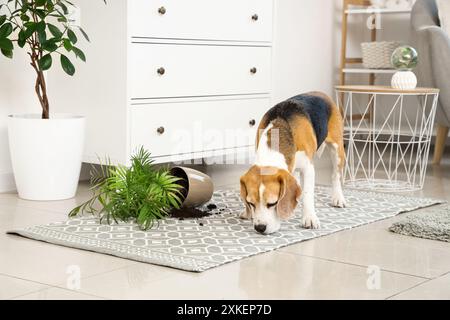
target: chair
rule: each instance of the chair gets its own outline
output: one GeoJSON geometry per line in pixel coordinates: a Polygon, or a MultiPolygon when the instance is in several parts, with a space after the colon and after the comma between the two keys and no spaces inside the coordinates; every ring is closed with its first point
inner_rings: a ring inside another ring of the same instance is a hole
{"type": "Polygon", "coordinates": [[[418,79],[419,86],[432,87],[440,88],[440,95],[436,118],[437,126],[437,132],[434,155],[434,164],[440,164],[444,151],[447,137],[449,132],[450,120],[450,37],[440,26],[438,11],[436,0],[417,0],[412,10],[411,17],[411,21],[414,45],[417,49],[419,54],[419,63],[416,72],[418,79]]]}

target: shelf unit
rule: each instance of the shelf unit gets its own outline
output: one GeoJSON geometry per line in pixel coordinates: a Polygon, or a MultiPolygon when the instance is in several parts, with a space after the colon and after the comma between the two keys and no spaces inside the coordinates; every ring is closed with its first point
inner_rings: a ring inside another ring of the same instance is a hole
{"type": "MultiPolygon", "coordinates": [[[[371,7],[371,0],[343,0],[342,29],[341,57],[340,68],[340,74],[339,85],[346,85],[346,76],[349,74],[366,74],[369,76],[368,83],[370,85],[375,85],[375,76],[378,74],[392,74],[396,71],[392,69],[370,69],[362,67],[362,58],[348,57],[347,54],[348,26],[348,18],[350,15],[363,14],[367,15],[382,14],[408,14],[411,12],[411,8],[395,8],[391,9],[387,8],[375,8],[371,7]]],[[[370,31],[370,41],[377,41],[377,29],[375,28],[370,31]]],[[[371,120],[372,112],[369,112],[363,119],[371,120]]],[[[351,119],[361,119],[363,115],[353,115],[351,119]]]]}
{"type": "MultiPolygon", "coordinates": [[[[371,15],[376,14],[411,14],[411,8],[395,8],[391,9],[387,8],[376,8],[370,7],[371,3],[370,0],[343,0],[342,32],[341,54],[340,73],[340,85],[346,85],[346,74],[369,74],[369,85],[375,85],[375,74],[391,74],[395,72],[394,70],[382,69],[369,69],[357,66],[359,67],[352,68],[347,65],[362,65],[362,58],[347,57],[347,48],[348,18],[350,15],[361,14],[371,15]]],[[[377,41],[377,29],[371,30],[370,41],[377,41]]]]}
{"type": "Polygon", "coordinates": [[[350,73],[369,74],[371,73],[376,74],[392,74],[397,70],[391,69],[376,69],[356,68],[345,68],[341,70],[344,73],[350,73]]]}
{"type": "Polygon", "coordinates": [[[349,15],[354,14],[372,14],[376,13],[385,14],[394,14],[407,13],[411,13],[411,8],[400,9],[396,9],[380,8],[381,9],[373,8],[362,8],[360,9],[348,9],[344,12],[349,15]]]}

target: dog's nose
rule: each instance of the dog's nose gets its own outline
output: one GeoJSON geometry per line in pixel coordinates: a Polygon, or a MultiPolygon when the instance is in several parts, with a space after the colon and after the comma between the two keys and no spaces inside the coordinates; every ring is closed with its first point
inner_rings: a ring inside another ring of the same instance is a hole
{"type": "Polygon", "coordinates": [[[260,233],[264,233],[266,229],[266,225],[265,225],[259,224],[261,225],[255,225],[255,230],[260,233]]]}

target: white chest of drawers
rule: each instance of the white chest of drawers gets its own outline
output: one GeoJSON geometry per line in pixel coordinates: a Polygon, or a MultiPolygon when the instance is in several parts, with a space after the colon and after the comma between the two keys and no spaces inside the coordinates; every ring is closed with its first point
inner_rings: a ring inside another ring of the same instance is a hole
{"type": "Polygon", "coordinates": [[[253,144],[257,124],[270,105],[271,80],[272,32],[273,0],[109,0],[106,7],[101,1],[85,0],[75,0],[75,4],[81,8],[81,24],[91,37],[91,43],[83,46],[88,58],[87,64],[78,63],[76,77],[67,79],[60,70],[49,73],[53,111],[81,114],[87,117],[87,137],[84,161],[96,163],[99,157],[109,156],[113,162],[127,164],[130,156],[136,148],[142,145],[150,151],[157,162],[177,161],[243,151],[253,144]]]}

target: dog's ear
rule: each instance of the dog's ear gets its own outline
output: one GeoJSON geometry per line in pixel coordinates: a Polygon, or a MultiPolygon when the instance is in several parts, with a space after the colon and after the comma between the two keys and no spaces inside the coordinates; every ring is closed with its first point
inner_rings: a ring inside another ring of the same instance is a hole
{"type": "Polygon", "coordinates": [[[301,189],[295,178],[290,173],[286,172],[282,172],[278,177],[280,185],[280,193],[279,200],[277,206],[277,213],[280,219],[287,219],[291,217],[297,205],[301,195],[301,189]]]}
{"type": "Polygon", "coordinates": [[[241,198],[245,203],[246,201],[247,194],[246,181],[246,177],[244,174],[240,179],[240,194],[241,198]]]}
{"type": "Polygon", "coordinates": [[[244,203],[245,207],[245,215],[241,216],[244,218],[248,218],[247,219],[251,217],[251,209],[248,204],[246,199],[247,197],[248,192],[247,191],[246,180],[246,176],[245,175],[240,178],[240,194],[241,198],[244,203]]]}

